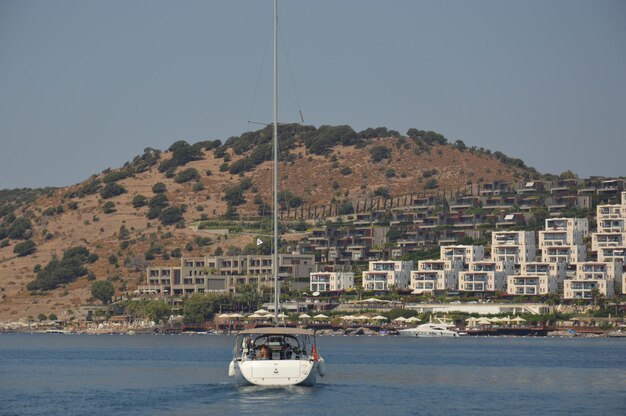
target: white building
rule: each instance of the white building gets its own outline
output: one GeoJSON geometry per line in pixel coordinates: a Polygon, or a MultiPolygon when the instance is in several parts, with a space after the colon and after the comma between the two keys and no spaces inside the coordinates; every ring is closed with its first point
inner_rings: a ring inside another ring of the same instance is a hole
{"type": "Polygon", "coordinates": [[[584,299],[591,300],[593,297],[592,290],[597,289],[599,293],[607,297],[613,296],[616,283],[621,283],[623,264],[619,261],[614,262],[584,262],[576,265],[576,276],[572,279],[566,279],[564,282],[564,299],[584,299]]]}
{"type": "Polygon", "coordinates": [[[545,230],[539,231],[539,247],[541,250],[541,261],[546,262],[555,263],[553,262],[574,263],[586,261],[586,249],[584,245],[583,239],[588,233],[588,220],[577,218],[550,218],[545,220],[545,230]]]}
{"type": "Polygon", "coordinates": [[[494,261],[508,261],[514,263],[518,263],[534,261],[536,256],[535,233],[532,231],[492,231],[491,257],[494,261]]]}
{"type": "Polygon", "coordinates": [[[416,291],[421,292],[428,292],[448,290],[455,290],[458,286],[458,279],[459,273],[462,268],[462,263],[450,260],[423,260],[418,262],[418,269],[411,271],[410,287],[416,291]]]}
{"type": "Polygon", "coordinates": [[[557,293],[559,283],[564,280],[566,273],[565,263],[530,262],[528,263],[521,263],[520,275],[509,275],[507,278],[507,293],[514,295],[544,295],[550,293],[557,293]]]}
{"type": "Polygon", "coordinates": [[[466,263],[483,260],[484,256],[484,246],[457,245],[440,246],[440,260],[448,260],[457,261],[462,263],[466,263]]]}
{"type": "Polygon", "coordinates": [[[563,246],[582,245],[584,236],[588,234],[588,220],[579,218],[549,218],[545,220],[545,230],[539,231],[539,249],[549,246],[563,246]]]}
{"type": "Polygon", "coordinates": [[[597,232],[592,234],[592,241],[591,250],[598,253],[598,259],[608,257],[600,254],[601,249],[605,248],[622,247],[626,246],[626,192],[622,192],[622,197],[621,204],[607,205],[597,205],[597,232]]]}
{"type": "Polygon", "coordinates": [[[362,287],[366,290],[370,290],[385,291],[390,290],[392,286],[398,289],[407,289],[409,284],[410,274],[413,265],[413,261],[370,261],[368,271],[364,271],[362,275],[362,287]]]}
{"type": "Polygon", "coordinates": [[[506,276],[513,274],[513,264],[509,262],[487,261],[477,261],[473,262],[469,262],[467,271],[461,271],[459,274],[459,282],[458,287],[459,291],[470,292],[486,292],[505,291],[506,276]]]}
{"type": "Polygon", "coordinates": [[[614,261],[618,260],[625,264],[626,264],[626,246],[618,246],[614,247],[608,247],[598,248],[597,253],[597,258],[599,262],[607,262],[614,261]]]}
{"type": "Polygon", "coordinates": [[[310,274],[310,291],[314,292],[339,291],[352,289],[354,286],[354,272],[315,272],[310,274]]]}

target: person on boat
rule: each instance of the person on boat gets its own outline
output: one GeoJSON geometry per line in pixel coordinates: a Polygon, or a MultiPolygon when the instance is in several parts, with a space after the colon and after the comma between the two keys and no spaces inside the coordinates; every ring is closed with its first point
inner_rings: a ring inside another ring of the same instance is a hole
{"type": "Polygon", "coordinates": [[[270,354],[269,347],[264,344],[259,347],[259,351],[255,357],[255,359],[260,360],[269,360],[270,358],[270,354]]]}

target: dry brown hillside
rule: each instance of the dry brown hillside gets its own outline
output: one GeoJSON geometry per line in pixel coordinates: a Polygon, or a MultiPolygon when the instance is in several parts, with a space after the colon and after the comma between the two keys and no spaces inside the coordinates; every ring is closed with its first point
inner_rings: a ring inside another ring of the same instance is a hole
{"type": "MultiPolygon", "coordinates": [[[[118,293],[131,292],[144,280],[144,270],[147,265],[166,264],[179,264],[179,259],[170,256],[178,248],[184,256],[212,253],[219,247],[226,252],[231,247],[243,247],[253,241],[254,236],[246,235],[222,237],[203,231],[194,231],[190,225],[202,217],[210,219],[219,218],[226,213],[227,205],[223,199],[225,187],[237,185],[244,178],[250,178],[253,184],[244,193],[246,202],[236,208],[240,216],[256,216],[258,208],[254,201],[256,193],[268,204],[271,200],[271,162],[263,162],[250,171],[233,175],[225,167],[225,159],[231,163],[250,155],[250,150],[237,155],[232,148],[226,147],[225,154],[216,159],[214,150],[199,150],[200,159],[191,161],[167,173],[158,170],[159,163],[172,157],[169,151],[158,154],[158,161],[147,169],[114,182],[125,189],[125,193],[105,199],[99,194],[78,195],[85,185],[96,179],[102,180],[107,172],[96,175],[80,184],[56,190],[17,209],[15,215],[30,218],[32,225],[32,239],[38,248],[34,254],[18,257],[12,252],[18,241],[10,240],[9,245],[0,249],[0,322],[51,313],[61,317],[78,313],[79,306],[91,302],[90,281],[84,276],[65,286],[34,295],[26,289],[26,284],[35,278],[35,265],[45,266],[54,255],[61,257],[64,250],[76,246],[84,246],[98,255],[98,260],[86,267],[99,279],[112,278],[118,293]],[[159,181],[166,185],[165,195],[170,206],[185,207],[184,224],[163,225],[158,218],[147,219],[148,206],[134,208],[132,199],[141,194],[149,200],[155,196],[151,188],[159,181]],[[174,177],[166,177],[194,167],[200,179],[178,184],[174,177]],[[129,235],[120,240],[120,227],[125,228],[129,235]],[[49,213],[55,206],[64,208],[61,213],[49,213]],[[146,259],[146,254],[152,247],[154,259],[146,259]],[[211,240],[198,241],[196,237],[209,237],[211,240]],[[105,214],[106,203],[111,212],[105,214]]],[[[324,154],[314,154],[302,143],[294,143],[289,151],[289,161],[280,163],[280,187],[301,198],[305,205],[321,206],[335,200],[353,200],[370,196],[378,187],[388,187],[390,195],[402,195],[424,191],[427,183],[435,181],[435,189],[461,189],[469,182],[498,180],[514,181],[536,175],[535,171],[504,162],[485,152],[470,150],[447,144],[436,144],[425,147],[403,137],[371,138],[357,145],[336,146],[324,154]],[[376,163],[372,163],[372,149],[383,146],[388,149],[389,155],[376,163]]]]}

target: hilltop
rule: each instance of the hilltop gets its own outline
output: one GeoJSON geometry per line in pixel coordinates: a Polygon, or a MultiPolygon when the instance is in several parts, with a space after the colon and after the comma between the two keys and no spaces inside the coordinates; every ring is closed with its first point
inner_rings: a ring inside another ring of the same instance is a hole
{"type": "MultiPolygon", "coordinates": [[[[176,264],[179,257],[219,252],[232,253],[255,251],[253,234],[234,234],[221,236],[197,229],[198,221],[237,220],[257,221],[269,215],[271,199],[271,130],[266,128],[221,141],[206,141],[193,144],[177,140],[166,152],[149,148],[120,168],[104,170],[80,183],[65,188],[3,192],[0,211],[0,294],[0,320],[11,320],[41,314],[71,315],[91,298],[89,280],[108,279],[113,281],[118,293],[131,292],[144,280],[145,266],[161,264],[176,264]],[[65,250],[82,246],[87,250],[69,272],[63,268],[61,283],[26,286],[39,275],[42,281],[52,275],[46,267],[54,257],[61,259],[65,250]]],[[[351,204],[375,195],[396,196],[424,192],[458,192],[471,183],[495,181],[518,182],[541,177],[539,173],[522,162],[501,153],[467,146],[460,140],[453,143],[435,132],[410,129],[406,135],[384,128],[368,129],[358,133],[348,126],[290,126],[281,126],[280,171],[280,204],[285,209],[325,206],[332,203],[351,204]]]]}

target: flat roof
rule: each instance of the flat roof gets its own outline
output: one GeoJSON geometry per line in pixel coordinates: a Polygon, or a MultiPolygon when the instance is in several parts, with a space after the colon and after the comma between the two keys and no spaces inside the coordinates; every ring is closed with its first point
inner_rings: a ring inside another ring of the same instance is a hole
{"type": "Polygon", "coordinates": [[[283,327],[261,327],[259,328],[255,328],[239,331],[239,334],[247,334],[270,335],[314,335],[315,331],[314,330],[297,328],[283,327]]]}

